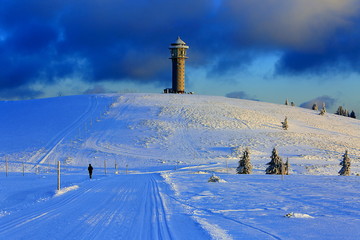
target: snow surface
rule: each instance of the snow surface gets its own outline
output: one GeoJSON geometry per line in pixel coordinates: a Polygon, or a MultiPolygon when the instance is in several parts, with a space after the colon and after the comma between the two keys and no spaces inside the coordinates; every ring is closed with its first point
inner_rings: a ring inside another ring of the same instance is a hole
{"type": "Polygon", "coordinates": [[[315,111],[289,106],[211,96],[160,94],[114,94],[110,95],[89,95],[14,102],[0,102],[0,110],[4,113],[0,117],[0,172],[0,239],[195,239],[360,239],[360,179],[357,175],[360,171],[359,165],[360,147],[360,121],[328,113],[322,117],[315,111]],[[274,146],[283,159],[289,158],[291,175],[283,177],[263,174],[274,146]],[[252,175],[235,175],[240,154],[247,146],[250,150],[250,158],[254,167],[252,175]],[[352,162],[352,177],[338,177],[340,160],[346,149],[352,162]],[[61,161],[62,180],[60,192],[56,192],[56,162],[61,161]],[[90,180],[87,175],[87,166],[90,162],[94,167],[94,179],[90,180]],[[213,172],[224,181],[217,183],[207,183],[213,172]],[[284,131],[280,123],[288,117],[289,129],[284,131]],[[5,177],[6,161],[10,172],[5,177]],[[284,217],[291,212],[293,217],[284,217]]]}
{"type": "Polygon", "coordinates": [[[56,197],[64,194],[70,191],[76,190],[80,187],[77,185],[73,185],[73,186],[62,188],[56,191],[55,195],[54,196],[56,197]]]}

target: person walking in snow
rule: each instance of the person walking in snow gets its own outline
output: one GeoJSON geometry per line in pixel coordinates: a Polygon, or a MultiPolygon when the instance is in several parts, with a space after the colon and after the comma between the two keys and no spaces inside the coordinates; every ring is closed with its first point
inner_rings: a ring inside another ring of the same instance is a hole
{"type": "Polygon", "coordinates": [[[90,163],[88,167],[89,175],[90,179],[92,179],[93,166],[92,168],[91,164],[90,163]]]}

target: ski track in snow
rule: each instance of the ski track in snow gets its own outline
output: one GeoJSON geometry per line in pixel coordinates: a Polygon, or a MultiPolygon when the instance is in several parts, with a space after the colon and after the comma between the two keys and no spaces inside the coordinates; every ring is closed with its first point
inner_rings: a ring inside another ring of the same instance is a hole
{"type": "Polygon", "coordinates": [[[215,224],[215,222],[220,222],[226,225],[226,222],[230,222],[238,224],[257,231],[262,234],[261,239],[275,239],[280,240],[283,239],[267,231],[249,224],[227,217],[220,213],[204,208],[195,207],[195,206],[187,202],[181,200],[175,197],[171,197],[176,201],[183,205],[185,209],[187,209],[191,211],[193,215],[193,218],[197,221],[202,225],[204,229],[208,230],[214,239],[232,239],[232,237],[225,232],[225,231],[215,224]],[[207,221],[206,219],[199,217],[203,215],[207,215],[207,221]]]}
{"type": "MultiPolygon", "coordinates": [[[[162,181],[158,174],[141,174],[137,175],[115,176],[109,178],[95,179],[81,185],[79,189],[57,197],[5,217],[0,218],[0,239],[21,239],[31,237],[31,239],[146,239],[205,239],[209,237],[191,218],[184,213],[177,212],[175,217],[166,207],[161,192],[167,189],[168,185],[163,185],[161,190],[159,185],[162,181]],[[179,214],[185,219],[178,225],[179,214]],[[186,231],[191,231],[187,236],[186,231]]],[[[169,206],[175,204],[168,201],[169,206]]],[[[173,205],[171,209],[177,209],[173,205]]]]}
{"type": "Polygon", "coordinates": [[[85,122],[88,118],[92,116],[97,108],[98,108],[98,100],[96,96],[94,96],[89,98],[89,102],[88,107],[83,114],[79,116],[76,120],[67,127],[60,132],[53,138],[50,140],[46,146],[41,149],[44,151],[39,152],[28,161],[33,162],[36,158],[36,163],[33,168],[35,168],[44,163],[48,158],[64,140],[67,137],[72,133],[85,122]],[[46,151],[43,153],[41,152],[46,151]]]}

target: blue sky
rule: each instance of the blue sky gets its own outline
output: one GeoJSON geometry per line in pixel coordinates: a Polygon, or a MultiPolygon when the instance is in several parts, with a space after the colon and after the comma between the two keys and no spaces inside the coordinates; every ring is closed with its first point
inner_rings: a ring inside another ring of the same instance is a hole
{"type": "Polygon", "coordinates": [[[359,77],[360,67],[360,0],[274,0],[270,1],[256,0],[199,0],[195,1],[151,0],[79,0],[75,1],[65,0],[0,0],[0,99],[7,100],[27,99],[87,93],[114,92],[161,92],[163,88],[171,86],[171,65],[168,47],[179,35],[190,46],[186,71],[187,77],[186,90],[201,94],[229,96],[278,103],[283,103],[286,98],[300,105],[313,100],[326,101],[329,108],[334,110],[340,105],[360,113],[359,77]]]}

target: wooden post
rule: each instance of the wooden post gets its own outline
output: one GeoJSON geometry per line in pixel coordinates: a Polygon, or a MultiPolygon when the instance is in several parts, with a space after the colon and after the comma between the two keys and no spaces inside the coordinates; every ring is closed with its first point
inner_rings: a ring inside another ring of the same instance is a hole
{"type": "Polygon", "coordinates": [[[128,174],[128,165],[126,163],[126,174],[128,174]]]}
{"type": "Polygon", "coordinates": [[[5,160],[6,162],[6,178],[8,175],[8,160],[7,156],[5,160]]]}
{"type": "Polygon", "coordinates": [[[22,162],[22,167],[23,177],[24,175],[24,162],[22,162]]]}
{"type": "Polygon", "coordinates": [[[57,168],[57,190],[60,190],[60,161],[58,161],[57,168]]]}
{"type": "Polygon", "coordinates": [[[107,174],[106,165],[106,160],[104,160],[104,168],[105,176],[107,174]]]}
{"type": "Polygon", "coordinates": [[[226,158],[226,171],[228,174],[228,160],[226,158]]]}
{"type": "Polygon", "coordinates": [[[118,173],[117,167],[118,169],[117,165],[117,162],[115,162],[115,174],[119,174],[118,173]]]}

